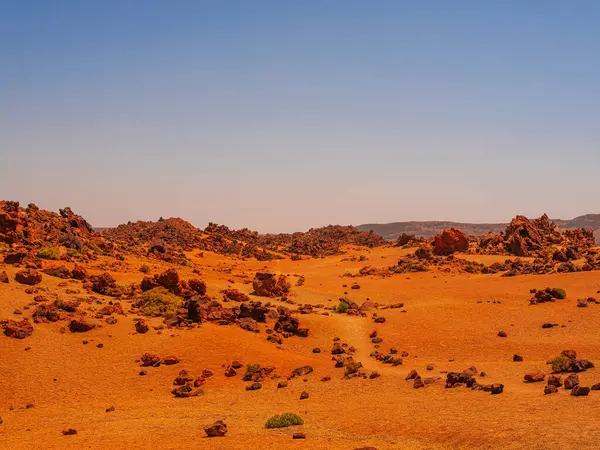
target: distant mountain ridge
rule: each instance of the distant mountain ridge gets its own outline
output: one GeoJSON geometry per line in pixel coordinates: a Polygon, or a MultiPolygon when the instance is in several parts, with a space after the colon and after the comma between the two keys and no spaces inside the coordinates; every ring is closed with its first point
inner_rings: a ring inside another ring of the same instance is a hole
{"type": "MultiPolygon", "coordinates": [[[[373,231],[387,240],[395,240],[404,233],[427,238],[431,237],[439,233],[445,229],[454,228],[458,229],[467,234],[480,236],[489,232],[497,233],[504,232],[508,223],[485,223],[481,224],[473,223],[465,223],[446,221],[410,221],[408,222],[397,222],[382,224],[365,224],[356,226],[361,231],[373,231]]],[[[593,229],[597,244],[600,243],[600,214],[587,214],[570,220],[552,219],[562,230],[581,228],[593,229]]]]}

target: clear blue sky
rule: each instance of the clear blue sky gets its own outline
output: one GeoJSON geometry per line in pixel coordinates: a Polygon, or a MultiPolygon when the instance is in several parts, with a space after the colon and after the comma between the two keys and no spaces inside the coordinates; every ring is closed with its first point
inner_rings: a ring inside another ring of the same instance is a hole
{"type": "Polygon", "coordinates": [[[409,220],[506,221],[518,213],[566,218],[600,210],[600,1],[250,1],[134,1],[0,0],[0,197],[55,210],[68,204],[99,227],[132,220],[179,216],[201,227],[210,221],[267,232],[301,230],[330,223],[352,224],[409,220]]]}

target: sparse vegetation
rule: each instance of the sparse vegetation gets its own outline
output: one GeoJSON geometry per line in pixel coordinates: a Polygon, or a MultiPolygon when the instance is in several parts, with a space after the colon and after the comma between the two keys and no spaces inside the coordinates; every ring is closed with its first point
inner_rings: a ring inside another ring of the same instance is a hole
{"type": "Polygon", "coordinates": [[[150,269],[149,265],[145,264],[142,264],[139,269],[140,272],[144,273],[148,273],[150,270],[150,269]]]}
{"type": "Polygon", "coordinates": [[[58,248],[50,246],[48,246],[43,248],[38,251],[37,256],[42,259],[53,260],[59,260],[60,258],[60,253],[58,248]]]}
{"type": "Polygon", "coordinates": [[[349,304],[346,302],[342,300],[341,299],[335,311],[338,313],[343,314],[347,313],[349,308],[349,304]]]}
{"type": "Polygon", "coordinates": [[[562,355],[554,358],[549,361],[549,363],[552,367],[552,371],[555,373],[559,373],[568,372],[570,365],[570,359],[562,355]]]}
{"type": "Polygon", "coordinates": [[[301,417],[296,414],[292,413],[286,413],[279,415],[275,415],[269,418],[266,423],[266,428],[270,429],[275,428],[285,428],[291,426],[304,425],[304,421],[301,417]]]}
{"type": "Polygon", "coordinates": [[[0,242],[0,253],[4,253],[9,251],[10,250],[10,246],[6,243],[2,242],[0,242]]]}
{"type": "Polygon", "coordinates": [[[261,371],[260,370],[261,368],[260,364],[248,364],[246,367],[246,371],[244,376],[244,380],[251,380],[254,376],[256,374],[261,371]]]}
{"type": "Polygon", "coordinates": [[[80,252],[73,248],[68,248],[67,250],[67,254],[69,257],[73,257],[75,258],[80,256],[80,252]]]}
{"type": "Polygon", "coordinates": [[[549,293],[555,298],[560,299],[564,299],[568,296],[567,295],[565,290],[561,288],[552,288],[549,293]]]}
{"type": "Polygon", "coordinates": [[[143,293],[136,305],[139,307],[141,314],[148,316],[167,316],[175,313],[182,303],[182,298],[179,297],[173,294],[163,287],[158,287],[143,293]]]}

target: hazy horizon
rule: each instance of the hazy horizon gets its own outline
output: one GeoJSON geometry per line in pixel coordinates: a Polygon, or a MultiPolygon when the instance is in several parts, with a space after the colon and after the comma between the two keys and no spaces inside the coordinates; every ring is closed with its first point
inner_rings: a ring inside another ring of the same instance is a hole
{"type": "MultiPolygon", "coordinates": [[[[167,216],[165,215],[154,217],[133,219],[109,225],[101,225],[90,222],[89,218],[69,205],[64,205],[59,208],[54,209],[48,208],[35,202],[27,201],[23,202],[15,199],[3,198],[1,200],[14,200],[19,201],[21,207],[27,207],[28,203],[33,203],[40,208],[56,212],[65,207],[71,207],[74,213],[80,215],[89,222],[94,229],[101,229],[114,228],[127,222],[146,221],[156,222],[161,218],[165,219],[174,218],[180,218],[190,223],[194,226],[200,229],[206,228],[210,222],[227,226],[231,229],[235,229],[248,228],[252,231],[257,231],[261,234],[275,234],[284,233],[303,232],[307,231],[311,228],[317,228],[331,225],[354,226],[383,225],[395,223],[400,223],[413,222],[417,223],[424,222],[448,222],[464,224],[481,225],[491,225],[506,224],[518,214],[515,214],[509,218],[495,222],[472,222],[461,220],[431,219],[425,220],[416,219],[400,220],[394,220],[387,222],[369,222],[369,221],[358,223],[326,223],[314,224],[308,227],[301,229],[285,230],[285,231],[273,229],[271,230],[259,230],[246,226],[234,227],[229,224],[217,222],[209,220],[205,223],[196,223],[183,216],[167,216]]],[[[554,217],[550,216],[550,220],[571,220],[586,215],[591,215],[600,214],[590,211],[591,212],[572,217],[554,217]]],[[[540,216],[526,216],[530,219],[538,218],[540,216]]]]}
{"type": "Polygon", "coordinates": [[[210,221],[236,228],[246,227],[263,233],[300,231],[324,225],[441,220],[470,223],[504,223],[518,214],[567,219],[594,212],[597,204],[600,130],[600,61],[600,4],[593,2],[517,2],[501,5],[474,1],[370,2],[180,1],[108,1],[96,4],[66,0],[56,2],[28,1],[3,3],[0,23],[0,198],[53,210],[69,205],[96,227],[109,227],[130,221],[180,217],[202,228],[210,221]]]}

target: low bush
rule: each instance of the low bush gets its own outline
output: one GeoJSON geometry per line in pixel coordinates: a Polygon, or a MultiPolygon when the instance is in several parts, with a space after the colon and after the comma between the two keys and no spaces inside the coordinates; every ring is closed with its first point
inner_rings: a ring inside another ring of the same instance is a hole
{"type": "Polygon", "coordinates": [[[338,313],[343,314],[347,313],[349,308],[349,304],[347,302],[340,300],[340,301],[335,311],[338,313]]]}
{"type": "Polygon", "coordinates": [[[272,429],[273,428],[285,428],[290,426],[303,425],[304,423],[303,419],[299,416],[293,413],[286,413],[279,415],[275,415],[269,418],[266,423],[266,428],[272,429]]]}
{"type": "Polygon", "coordinates": [[[561,299],[565,299],[567,296],[566,292],[564,289],[560,288],[551,288],[549,292],[554,298],[561,299]]]}
{"type": "Polygon", "coordinates": [[[554,358],[549,361],[549,363],[552,367],[552,371],[555,373],[562,373],[567,372],[569,371],[570,363],[570,359],[566,357],[561,355],[554,358]]]}
{"type": "Polygon", "coordinates": [[[77,250],[73,248],[68,248],[67,250],[67,254],[69,257],[73,257],[75,258],[80,256],[80,252],[77,250]]]}
{"type": "Polygon", "coordinates": [[[166,316],[175,314],[177,310],[182,304],[182,298],[173,294],[163,287],[158,287],[144,292],[136,303],[136,305],[140,310],[141,314],[148,316],[166,316]]]}
{"type": "Polygon", "coordinates": [[[244,376],[243,379],[247,381],[252,380],[255,374],[259,373],[261,368],[260,364],[248,364],[246,367],[246,371],[244,376]]]}
{"type": "Polygon", "coordinates": [[[53,260],[59,260],[60,258],[60,253],[58,248],[50,246],[48,246],[43,248],[38,251],[37,256],[42,259],[53,260]]]}

